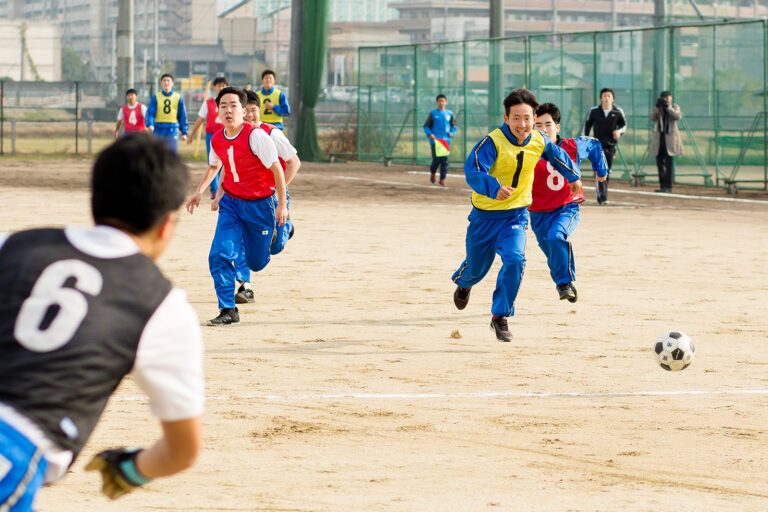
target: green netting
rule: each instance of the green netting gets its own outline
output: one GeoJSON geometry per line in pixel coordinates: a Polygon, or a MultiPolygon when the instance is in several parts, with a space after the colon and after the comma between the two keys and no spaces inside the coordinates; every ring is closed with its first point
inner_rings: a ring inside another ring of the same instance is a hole
{"type": "Polygon", "coordinates": [[[321,161],[325,159],[318,141],[315,111],[322,80],[327,33],[327,26],[328,0],[323,0],[304,1],[303,18],[303,31],[301,65],[301,97],[302,103],[298,124],[296,139],[296,146],[300,159],[308,161],[321,161]]]}
{"type": "Polygon", "coordinates": [[[677,160],[677,181],[695,184],[768,188],[766,97],[768,63],[766,19],[735,22],[683,25],[617,31],[521,36],[503,39],[359,48],[358,157],[364,160],[392,160],[405,163],[429,163],[431,151],[421,128],[428,113],[434,107],[436,94],[446,94],[449,108],[455,112],[459,131],[450,155],[451,165],[459,168],[477,140],[502,122],[502,100],[511,89],[524,86],[535,92],[540,102],[555,102],[562,111],[562,136],[581,135],[588,110],[599,102],[599,89],[610,86],[616,93],[616,103],[626,114],[628,128],[619,145],[619,152],[614,163],[614,176],[620,180],[656,175],[654,159],[647,154],[652,127],[649,115],[661,90],[670,90],[684,117],[679,124],[686,150],[677,160]]]}

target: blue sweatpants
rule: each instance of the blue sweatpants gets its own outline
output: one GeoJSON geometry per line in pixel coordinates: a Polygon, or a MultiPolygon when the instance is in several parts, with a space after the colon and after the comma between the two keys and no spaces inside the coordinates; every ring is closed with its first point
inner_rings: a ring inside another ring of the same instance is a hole
{"type": "Polygon", "coordinates": [[[38,448],[23,435],[0,419],[0,509],[12,512],[27,512],[32,510],[35,495],[43,483],[47,462],[38,448]]]}
{"type": "MultiPolygon", "coordinates": [[[[270,255],[278,255],[284,249],[289,237],[292,223],[288,219],[285,224],[281,226],[276,226],[276,233],[271,242],[270,247],[270,255]]],[[[236,280],[243,282],[250,282],[250,270],[246,260],[244,244],[239,251],[234,263],[236,274],[236,280]]],[[[290,209],[290,197],[287,193],[287,205],[290,209]]]]}
{"type": "Polygon", "coordinates": [[[539,245],[547,259],[551,277],[556,284],[570,283],[575,280],[575,266],[572,245],[569,238],[575,230],[579,222],[580,212],[578,203],[570,203],[550,212],[530,212],[531,227],[535,234],[539,245]]]}
{"type": "Polygon", "coordinates": [[[236,273],[234,263],[242,246],[244,248],[245,263],[250,270],[257,272],[264,268],[270,260],[270,247],[276,223],[275,208],[277,200],[275,195],[260,200],[248,201],[233,198],[225,193],[219,204],[219,215],[215,233],[209,254],[209,267],[213,280],[220,308],[235,308],[235,283],[236,273]]]}
{"type": "MultiPolygon", "coordinates": [[[[213,195],[217,194],[221,171],[214,176],[214,177],[210,185],[210,193],[213,195]]],[[[207,154],[209,157],[211,150],[211,141],[213,134],[206,132],[206,142],[207,154]]]]}
{"type": "Polygon", "coordinates": [[[494,292],[491,313],[496,316],[514,316],[514,304],[525,269],[525,249],[526,239],[525,234],[528,224],[527,207],[512,210],[496,211],[481,210],[474,208],[468,217],[469,221],[466,238],[466,258],[451,278],[457,285],[466,288],[470,288],[482,280],[490,269],[498,252],[502,261],[502,267],[498,275],[494,292]]]}
{"type": "Polygon", "coordinates": [[[174,123],[157,123],[154,127],[154,135],[162,138],[168,147],[168,148],[177,153],[178,141],[179,125],[174,123]]]}

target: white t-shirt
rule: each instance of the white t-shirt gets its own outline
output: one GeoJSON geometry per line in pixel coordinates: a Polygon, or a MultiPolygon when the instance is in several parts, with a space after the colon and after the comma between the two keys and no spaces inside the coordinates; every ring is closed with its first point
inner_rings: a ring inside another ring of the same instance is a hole
{"type": "MultiPolygon", "coordinates": [[[[257,156],[264,166],[268,168],[278,161],[278,152],[275,144],[270,136],[263,130],[259,128],[254,128],[250,133],[248,142],[251,150],[255,156],[257,156]]],[[[222,160],[216,153],[212,146],[209,155],[209,165],[220,167],[222,160]]],[[[239,136],[240,132],[234,137],[228,137],[225,129],[222,133],[227,140],[233,140],[239,136]]]]}
{"type": "MultiPolygon", "coordinates": [[[[143,104],[138,103],[132,107],[128,105],[126,105],[127,108],[132,109],[136,108],[139,105],[141,105],[141,109],[142,119],[146,119],[147,106],[143,104]]],[[[117,119],[117,121],[124,121],[123,108],[120,108],[118,112],[117,119]]]]}
{"type": "Polygon", "coordinates": [[[297,151],[288,140],[283,131],[277,128],[273,128],[269,134],[276,147],[278,155],[281,158],[286,162],[296,155],[297,151]]]}

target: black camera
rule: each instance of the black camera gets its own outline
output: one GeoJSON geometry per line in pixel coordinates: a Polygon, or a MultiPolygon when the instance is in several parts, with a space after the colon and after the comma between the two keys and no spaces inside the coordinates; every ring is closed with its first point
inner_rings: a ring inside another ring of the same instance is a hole
{"type": "Polygon", "coordinates": [[[668,105],[666,97],[659,97],[657,100],[656,107],[659,108],[666,108],[668,105]]]}

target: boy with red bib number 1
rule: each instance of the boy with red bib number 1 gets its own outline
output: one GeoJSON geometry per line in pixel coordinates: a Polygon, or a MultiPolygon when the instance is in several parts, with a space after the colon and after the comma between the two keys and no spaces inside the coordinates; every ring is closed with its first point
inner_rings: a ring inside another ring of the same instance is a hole
{"type": "MultiPolygon", "coordinates": [[[[561,300],[566,299],[570,302],[577,302],[577,291],[573,282],[575,278],[575,269],[572,245],[569,239],[579,222],[579,203],[584,201],[583,191],[572,193],[564,177],[545,160],[540,160],[535,167],[532,204],[529,208],[532,229],[535,234],[540,247],[546,256],[551,275],[561,300]]],[[[600,183],[605,180],[608,173],[608,166],[600,143],[596,138],[582,136],[575,139],[561,139],[559,135],[561,114],[557,106],[551,103],[545,103],[538,106],[536,122],[534,126],[567,152],[571,159],[578,165],[583,158],[588,158],[597,174],[597,179],[600,183]]]]}
{"type": "Polygon", "coordinates": [[[244,90],[228,86],[218,93],[217,104],[224,129],[215,133],[211,141],[211,151],[208,170],[187,204],[187,211],[191,214],[200,203],[203,192],[223,164],[224,172],[222,183],[223,197],[211,205],[218,207],[219,216],[209,256],[209,266],[214,282],[220,310],[219,315],[206,323],[213,326],[238,324],[239,313],[235,305],[235,287],[236,273],[233,262],[243,244],[247,265],[254,273],[262,270],[270,260],[270,248],[276,229],[285,224],[288,216],[284,172],[279,162],[276,146],[266,131],[244,122],[244,110],[248,99],[244,90]]]}

